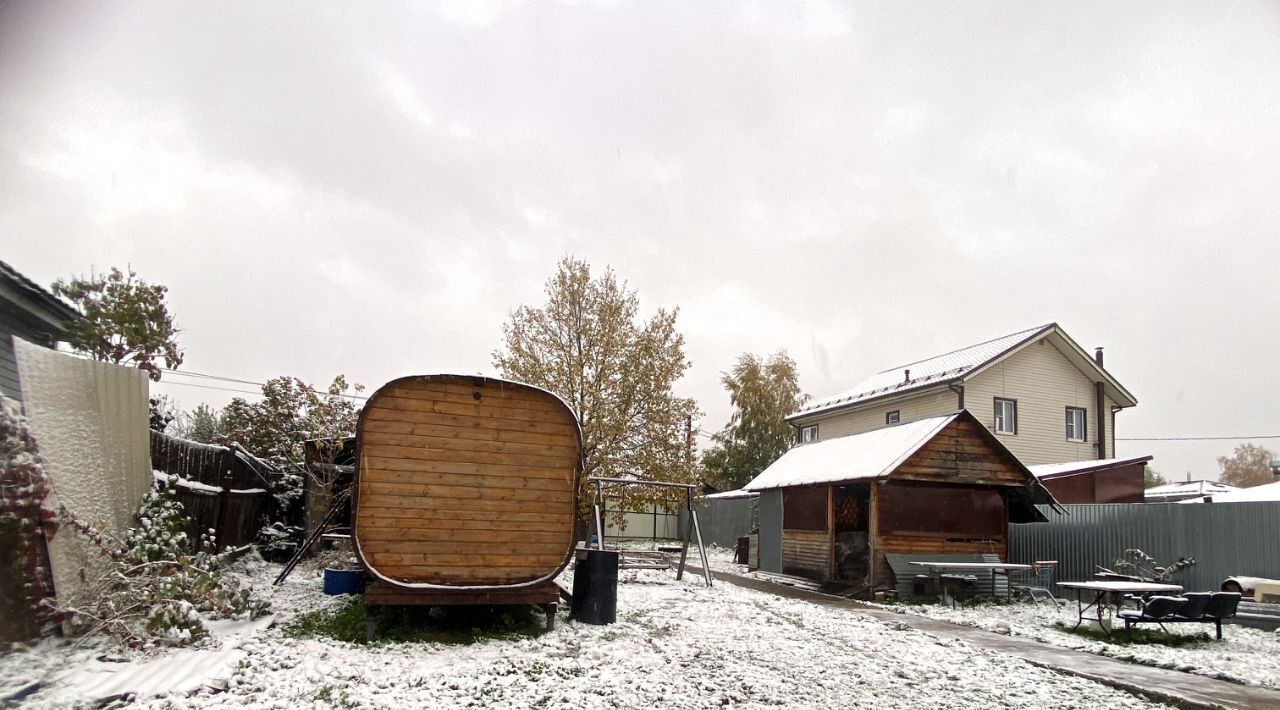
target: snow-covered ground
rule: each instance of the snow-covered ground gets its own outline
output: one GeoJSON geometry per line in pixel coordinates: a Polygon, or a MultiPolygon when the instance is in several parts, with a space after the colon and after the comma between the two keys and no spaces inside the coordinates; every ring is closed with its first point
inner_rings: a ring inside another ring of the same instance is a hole
{"type": "MultiPolygon", "coordinates": [[[[740,706],[921,708],[1033,707],[1120,708],[1152,706],[1142,699],[1089,681],[1033,666],[1019,659],[851,613],[722,584],[708,590],[695,574],[677,583],[672,572],[623,570],[616,625],[596,626],[570,622],[564,609],[555,631],[537,637],[459,645],[384,643],[366,646],[315,639],[292,639],[275,628],[236,638],[236,651],[245,655],[214,689],[137,698],[136,707],[411,707],[692,708],[740,706]]],[[[78,676],[77,665],[105,652],[101,645],[72,652],[65,643],[48,643],[0,658],[0,682],[10,687],[21,679],[43,681],[47,686],[26,700],[28,707],[62,707],[91,701],[65,682],[78,676]]],[[[268,586],[277,566],[260,565],[247,570],[280,618],[343,603],[322,594],[319,576],[299,570],[279,589],[268,586]]],[[[139,658],[115,664],[126,668],[156,659],[139,658]]],[[[717,565],[728,563],[724,553],[712,553],[717,565]]]]}
{"type": "MultiPolygon", "coordinates": [[[[1059,610],[1048,604],[977,605],[955,609],[945,605],[879,605],[894,610],[949,621],[987,630],[1031,638],[1047,644],[1108,656],[1127,661],[1189,672],[1249,684],[1280,689],[1280,633],[1227,624],[1223,628],[1224,641],[1211,640],[1174,646],[1152,643],[1126,644],[1091,638],[1068,632],[1077,622],[1076,600],[1071,599],[1059,610]]],[[[1207,624],[1168,624],[1169,633],[1176,635],[1214,634],[1214,626],[1207,624]]],[[[1113,634],[1117,641],[1124,640],[1123,627],[1113,634]]],[[[1159,632],[1159,626],[1147,625],[1138,628],[1159,632]]]]}

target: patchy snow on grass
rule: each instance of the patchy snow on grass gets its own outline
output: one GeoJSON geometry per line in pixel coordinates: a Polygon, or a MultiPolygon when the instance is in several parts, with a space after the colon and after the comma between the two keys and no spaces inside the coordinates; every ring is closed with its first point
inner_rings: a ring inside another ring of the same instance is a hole
{"type": "MultiPolygon", "coordinates": [[[[886,608],[952,622],[986,630],[1026,637],[1055,646],[1107,656],[1131,662],[1194,673],[1251,685],[1280,688],[1280,633],[1227,624],[1223,625],[1224,641],[1213,640],[1214,628],[1212,624],[1167,624],[1169,634],[1180,637],[1209,636],[1210,640],[1183,643],[1177,646],[1158,643],[1124,643],[1123,623],[1118,623],[1109,641],[1099,633],[1084,636],[1070,631],[1077,621],[1077,605],[1073,598],[1059,609],[1047,604],[1018,603],[1009,605],[979,604],[953,609],[948,605],[880,605],[886,608]]],[[[1134,628],[1161,634],[1158,626],[1147,624],[1134,628]]]]}
{"type": "MultiPolygon", "coordinates": [[[[555,631],[534,637],[463,645],[380,643],[366,646],[319,639],[291,639],[275,627],[237,641],[243,656],[223,681],[193,692],[136,698],[137,708],[264,707],[529,707],[570,708],[843,707],[920,708],[1026,707],[1123,708],[1153,707],[1147,701],[1090,681],[1040,668],[1013,657],[852,613],[723,584],[707,589],[698,574],[676,582],[673,571],[623,570],[618,591],[618,624],[599,626],[570,622],[563,607],[555,631]]],[[[263,586],[279,568],[264,564],[253,575],[279,617],[342,604],[322,594],[317,574],[300,570],[280,587],[263,586]]],[[[54,687],[42,690],[25,701],[29,707],[61,707],[94,701],[54,687]]],[[[61,649],[36,647],[24,656],[54,667],[74,660],[61,649]]]]}

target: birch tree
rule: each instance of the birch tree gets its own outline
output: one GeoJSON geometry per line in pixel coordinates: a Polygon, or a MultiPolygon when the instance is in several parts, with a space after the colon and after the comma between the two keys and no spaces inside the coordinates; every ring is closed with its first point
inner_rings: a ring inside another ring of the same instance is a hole
{"type": "Polygon", "coordinates": [[[729,422],[723,430],[714,436],[715,444],[702,458],[710,481],[716,486],[727,489],[737,489],[749,482],[790,448],[795,439],[794,429],[784,420],[786,416],[800,407],[807,398],[800,389],[796,364],[783,350],[765,358],[747,352],[741,355],[732,371],[722,374],[721,382],[730,395],[733,411],[729,422]]]}
{"type": "Polygon", "coordinates": [[[1219,483],[1241,487],[1249,487],[1271,483],[1275,480],[1272,464],[1276,459],[1272,452],[1262,447],[1252,444],[1244,444],[1236,447],[1231,457],[1218,457],[1218,463],[1221,469],[1219,483]]]}
{"type": "MultiPolygon", "coordinates": [[[[648,320],[640,319],[637,295],[608,268],[594,279],[587,263],[568,256],[559,263],[556,273],[545,283],[546,303],[538,307],[522,306],[513,311],[503,329],[503,346],[493,352],[493,364],[505,378],[541,387],[559,395],[578,415],[583,432],[584,474],[580,513],[588,512],[591,500],[585,476],[602,476],[685,483],[696,482],[687,429],[699,414],[694,400],[675,396],[672,387],[691,365],[684,355],[684,338],[675,328],[678,309],[660,309],[648,320]]],[[[617,509],[639,510],[651,503],[676,502],[672,490],[623,485],[615,488],[617,509]]]]}

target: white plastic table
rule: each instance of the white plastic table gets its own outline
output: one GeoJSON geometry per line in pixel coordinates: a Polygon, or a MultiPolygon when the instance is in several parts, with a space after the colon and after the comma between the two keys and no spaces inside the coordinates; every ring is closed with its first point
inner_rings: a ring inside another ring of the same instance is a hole
{"type": "MultiPolygon", "coordinates": [[[[1030,570],[1034,567],[1028,564],[988,562],[952,562],[930,561],[913,561],[908,564],[928,568],[936,579],[943,570],[966,571],[987,571],[991,574],[992,594],[995,595],[995,577],[997,573],[1002,574],[1007,578],[1010,570],[1030,570]]],[[[1007,596],[1011,596],[1012,589],[1007,586],[1007,596]]]]}
{"type": "Polygon", "coordinates": [[[1107,601],[1109,597],[1114,599],[1117,614],[1126,594],[1150,594],[1169,593],[1176,594],[1183,591],[1183,586],[1170,584],[1124,581],[1085,581],[1083,582],[1059,582],[1057,586],[1075,590],[1078,604],[1078,619],[1075,628],[1079,627],[1090,608],[1094,609],[1098,623],[1109,638],[1110,632],[1103,623],[1103,612],[1108,606],[1107,601]],[[1086,590],[1094,592],[1094,599],[1088,604],[1083,604],[1083,594],[1086,590]]]}

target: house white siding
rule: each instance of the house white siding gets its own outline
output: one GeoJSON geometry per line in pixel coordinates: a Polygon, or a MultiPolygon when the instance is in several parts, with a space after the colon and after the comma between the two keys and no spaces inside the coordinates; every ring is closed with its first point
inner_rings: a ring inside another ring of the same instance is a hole
{"type": "MultiPolygon", "coordinates": [[[[995,432],[994,398],[1004,398],[1017,400],[1017,434],[996,434],[1004,444],[1027,465],[1057,463],[1098,458],[1096,389],[1094,381],[1073,365],[1051,342],[1042,337],[970,379],[965,385],[965,406],[989,429],[995,432]],[[1065,419],[1066,406],[1086,409],[1087,432],[1084,442],[1067,441],[1065,419]]],[[[1114,434],[1110,409],[1114,402],[1106,397],[1106,455],[1114,455],[1114,434]]]]}
{"type": "Polygon", "coordinates": [[[897,410],[900,414],[899,425],[958,411],[958,393],[944,386],[941,390],[932,390],[903,398],[879,403],[870,403],[864,407],[794,422],[798,426],[818,425],[818,441],[879,429],[886,426],[886,413],[897,410]]]}

